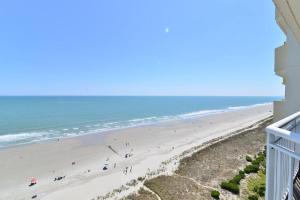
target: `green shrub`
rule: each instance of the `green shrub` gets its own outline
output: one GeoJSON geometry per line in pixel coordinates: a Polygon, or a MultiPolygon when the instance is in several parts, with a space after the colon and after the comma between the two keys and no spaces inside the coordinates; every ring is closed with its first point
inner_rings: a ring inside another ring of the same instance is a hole
{"type": "Polygon", "coordinates": [[[233,179],[228,182],[231,182],[236,184],[240,184],[240,181],[244,178],[240,175],[236,175],[233,179]]]}
{"type": "Polygon", "coordinates": [[[264,153],[260,152],[257,157],[256,159],[260,161],[261,162],[265,160],[265,156],[264,153]]]}
{"type": "Polygon", "coordinates": [[[225,181],[221,183],[221,188],[222,188],[231,192],[235,194],[239,194],[239,185],[233,182],[225,182],[225,181]]]}
{"type": "Polygon", "coordinates": [[[240,170],[238,175],[237,175],[230,180],[228,181],[236,184],[240,184],[240,181],[245,178],[245,174],[244,171],[240,170]]]}
{"type": "Polygon", "coordinates": [[[265,170],[266,166],[266,160],[265,160],[263,161],[262,161],[261,165],[265,170]]]}
{"type": "Polygon", "coordinates": [[[256,195],[250,195],[249,197],[248,195],[248,200],[258,200],[258,196],[256,195]]]}
{"type": "Polygon", "coordinates": [[[266,151],[267,147],[265,145],[264,147],[263,154],[266,159],[266,151]]]}
{"type": "Polygon", "coordinates": [[[218,191],[214,190],[212,191],[211,192],[211,197],[213,197],[215,199],[219,199],[220,197],[220,192],[218,191]]]}
{"type": "Polygon", "coordinates": [[[257,176],[252,177],[251,176],[247,182],[247,185],[248,191],[254,192],[256,194],[262,197],[265,195],[266,179],[266,175],[262,172],[264,171],[260,170],[257,175],[257,176]]]}
{"type": "Polygon", "coordinates": [[[260,157],[264,158],[265,156],[265,152],[263,151],[264,152],[259,152],[258,155],[258,157],[260,157]]]}
{"type": "Polygon", "coordinates": [[[261,162],[257,159],[254,160],[250,163],[253,165],[259,165],[260,163],[261,162]]]}
{"type": "Polygon", "coordinates": [[[244,172],[248,174],[251,173],[257,173],[259,170],[259,165],[253,164],[249,165],[247,165],[244,170],[244,172]]]}
{"type": "Polygon", "coordinates": [[[261,183],[261,184],[255,186],[254,188],[254,192],[255,192],[260,196],[262,197],[265,196],[265,191],[266,187],[265,189],[265,183],[261,183]]]}
{"type": "Polygon", "coordinates": [[[248,155],[246,157],[246,161],[251,162],[254,160],[248,155]]]}
{"type": "Polygon", "coordinates": [[[245,178],[245,172],[241,170],[239,171],[239,175],[243,178],[245,178]]]}
{"type": "Polygon", "coordinates": [[[262,152],[261,152],[257,154],[258,155],[254,157],[256,158],[251,162],[253,165],[259,165],[263,162],[265,161],[265,154],[262,152]]]}

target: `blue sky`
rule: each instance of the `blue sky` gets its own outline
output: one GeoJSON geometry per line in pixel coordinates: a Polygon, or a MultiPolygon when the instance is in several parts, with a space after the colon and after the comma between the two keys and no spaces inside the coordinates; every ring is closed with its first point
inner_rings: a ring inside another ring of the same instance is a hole
{"type": "Polygon", "coordinates": [[[193,0],[77,0],[25,1],[10,0],[0,2],[0,95],[258,95],[263,96],[284,94],[280,79],[274,73],[274,48],[282,44],[285,38],[277,26],[274,19],[274,7],[271,0],[254,0],[250,1],[232,0],[211,0],[207,1],[193,0]]]}

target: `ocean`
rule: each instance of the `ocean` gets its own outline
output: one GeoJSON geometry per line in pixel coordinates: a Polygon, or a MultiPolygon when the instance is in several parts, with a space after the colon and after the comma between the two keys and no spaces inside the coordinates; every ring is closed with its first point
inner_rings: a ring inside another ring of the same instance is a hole
{"type": "Polygon", "coordinates": [[[124,97],[109,96],[85,97],[31,97],[0,97],[0,147],[5,147],[57,138],[70,137],[87,134],[98,133],[117,129],[144,125],[179,119],[187,119],[226,111],[234,109],[239,109],[250,106],[269,103],[280,98],[278,97],[124,97]]]}

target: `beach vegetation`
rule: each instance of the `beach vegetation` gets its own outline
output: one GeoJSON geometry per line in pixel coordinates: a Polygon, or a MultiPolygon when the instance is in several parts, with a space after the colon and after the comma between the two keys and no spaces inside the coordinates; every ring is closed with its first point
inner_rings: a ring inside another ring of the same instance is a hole
{"type": "Polygon", "coordinates": [[[148,179],[144,182],[144,186],[152,191],[158,196],[162,199],[170,200],[173,199],[211,199],[211,190],[208,189],[200,186],[194,181],[187,177],[177,175],[173,176],[160,175],[152,179],[148,179]]]}
{"type": "Polygon", "coordinates": [[[256,156],[254,161],[252,161],[252,164],[261,164],[265,159],[265,153],[264,152],[260,152],[260,154],[259,152],[257,156],[256,156]]]}
{"type": "Polygon", "coordinates": [[[246,158],[247,163],[248,162],[252,162],[253,160],[251,156],[247,155],[246,158]]]}
{"type": "Polygon", "coordinates": [[[247,165],[244,170],[245,173],[248,174],[253,173],[257,173],[259,170],[259,165],[255,164],[250,164],[252,165],[247,165]]]}
{"type": "Polygon", "coordinates": [[[240,190],[239,185],[233,182],[229,181],[223,181],[221,184],[221,188],[229,191],[235,194],[239,194],[240,190]]]}
{"type": "MultiPolygon", "coordinates": [[[[224,181],[221,185],[220,190],[216,189],[220,194],[219,199],[222,199],[222,191],[227,190],[225,199],[234,199],[238,198],[254,200],[259,199],[263,199],[256,191],[262,193],[264,187],[255,187],[250,191],[248,188],[248,182],[251,178],[256,179],[259,174],[264,172],[265,159],[261,159],[261,154],[257,154],[257,147],[263,147],[265,139],[264,129],[269,123],[270,125],[272,119],[270,118],[265,124],[260,126],[255,132],[251,131],[244,135],[238,135],[217,144],[213,144],[207,148],[192,149],[194,153],[190,156],[186,156],[190,153],[188,151],[184,153],[185,157],[180,160],[180,164],[174,175],[170,176],[163,175],[144,180],[144,186],[155,193],[139,193],[131,194],[136,198],[128,198],[132,200],[150,200],[159,199],[155,196],[157,195],[162,199],[213,199],[217,200],[218,198],[211,195],[217,195],[208,188],[200,187],[196,182],[202,185],[209,185],[213,179],[217,183],[220,179],[224,181]],[[259,169],[258,174],[247,174],[244,170],[245,165],[252,165],[254,160],[259,164],[259,169]],[[228,151],[230,154],[237,153],[234,157],[232,155],[232,160],[222,159],[228,155],[228,151]],[[246,164],[246,155],[252,158],[252,161],[246,164]],[[244,144],[246,140],[252,140],[256,143],[244,144]],[[210,179],[208,180],[201,178],[205,175],[206,178],[209,174],[210,179]],[[204,166],[211,166],[208,168],[202,166],[204,166]],[[234,151],[238,148],[238,152],[234,151]],[[229,172],[231,176],[227,176],[229,172]]],[[[140,181],[143,177],[136,179],[140,181]]]]}
{"type": "Polygon", "coordinates": [[[211,197],[213,197],[215,199],[220,199],[220,192],[216,190],[212,190],[214,191],[211,191],[211,197]]]}
{"type": "Polygon", "coordinates": [[[135,179],[134,179],[129,182],[125,184],[128,186],[136,186],[138,183],[139,182],[135,179]]]}
{"type": "Polygon", "coordinates": [[[221,188],[222,188],[231,192],[235,194],[239,194],[239,185],[241,180],[245,178],[245,172],[241,170],[240,170],[238,175],[234,176],[231,180],[222,182],[221,184],[221,188]]]}
{"type": "Polygon", "coordinates": [[[266,180],[266,176],[263,170],[260,170],[256,177],[251,177],[248,181],[247,186],[249,191],[254,193],[260,196],[261,197],[263,197],[265,194],[266,180]]]}
{"type": "Polygon", "coordinates": [[[238,175],[234,176],[231,180],[227,181],[223,181],[221,184],[221,188],[229,191],[235,194],[239,194],[239,189],[240,191],[239,185],[241,180],[245,178],[245,172],[241,170],[240,170],[238,175]]]}
{"type": "Polygon", "coordinates": [[[266,154],[264,150],[263,152],[261,152],[257,155],[255,160],[253,162],[255,161],[254,165],[258,164],[260,166],[259,170],[255,176],[249,178],[248,182],[247,180],[247,185],[248,191],[253,195],[251,196],[263,197],[265,196],[266,182],[266,154]]]}
{"type": "Polygon", "coordinates": [[[122,200],[155,200],[157,199],[155,195],[148,191],[143,188],[140,188],[137,193],[133,193],[129,195],[125,198],[122,198],[122,200]]]}
{"type": "Polygon", "coordinates": [[[256,195],[249,195],[248,198],[248,200],[258,200],[258,196],[256,195]]]}
{"type": "Polygon", "coordinates": [[[145,177],[138,177],[137,180],[142,182],[143,181],[145,180],[145,177]]]}
{"type": "Polygon", "coordinates": [[[229,181],[230,182],[237,184],[240,184],[240,182],[244,177],[243,176],[239,174],[240,175],[235,175],[237,176],[233,177],[234,178],[229,181]]]}
{"type": "Polygon", "coordinates": [[[257,159],[254,160],[250,163],[253,165],[259,165],[260,163],[261,162],[257,159]]]}
{"type": "Polygon", "coordinates": [[[245,173],[242,169],[241,171],[240,169],[239,174],[242,178],[243,180],[245,177],[245,173]]]}
{"type": "MultiPolygon", "coordinates": [[[[251,163],[244,168],[244,170],[240,170],[238,175],[235,176],[231,179],[227,181],[223,181],[221,184],[221,188],[229,191],[235,194],[239,194],[240,186],[239,186],[242,179],[243,179],[247,176],[244,174],[256,173],[260,173],[256,176],[260,177],[259,179],[255,178],[250,178],[250,179],[248,183],[248,187],[249,191],[250,191],[256,195],[263,197],[265,192],[265,160],[266,160],[264,152],[259,152],[252,160],[252,157],[248,156],[246,156],[246,160],[251,163]]],[[[254,198],[256,197],[251,197],[254,198]]]]}

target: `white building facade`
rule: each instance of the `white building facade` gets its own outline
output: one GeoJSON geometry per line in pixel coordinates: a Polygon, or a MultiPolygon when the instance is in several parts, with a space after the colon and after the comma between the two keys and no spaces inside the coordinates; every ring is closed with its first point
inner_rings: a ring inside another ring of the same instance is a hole
{"type": "Polygon", "coordinates": [[[283,83],[286,87],[285,94],[285,100],[274,103],[275,120],[277,121],[300,110],[300,87],[299,89],[300,82],[298,81],[300,78],[300,0],[274,0],[276,7],[276,20],[279,26],[286,35],[286,42],[275,50],[275,73],[283,78],[283,83]]]}
{"type": "Polygon", "coordinates": [[[291,200],[293,199],[300,200],[300,174],[299,170],[300,152],[300,0],[273,0],[276,7],[276,20],[279,26],[286,35],[286,42],[275,50],[275,70],[276,74],[282,77],[285,88],[285,100],[274,102],[274,120],[277,122],[267,128],[267,175],[266,198],[268,200],[291,200]]]}

